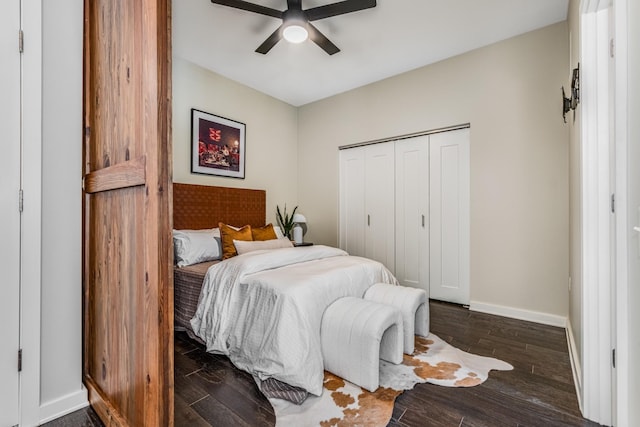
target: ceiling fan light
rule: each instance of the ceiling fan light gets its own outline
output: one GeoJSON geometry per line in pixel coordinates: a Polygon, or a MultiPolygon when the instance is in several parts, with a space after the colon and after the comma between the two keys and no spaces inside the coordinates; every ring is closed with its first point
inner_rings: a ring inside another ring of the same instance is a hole
{"type": "Polygon", "coordinates": [[[283,36],[286,41],[293,43],[301,43],[305,41],[308,37],[308,31],[302,26],[298,24],[292,24],[283,29],[283,36]]]}

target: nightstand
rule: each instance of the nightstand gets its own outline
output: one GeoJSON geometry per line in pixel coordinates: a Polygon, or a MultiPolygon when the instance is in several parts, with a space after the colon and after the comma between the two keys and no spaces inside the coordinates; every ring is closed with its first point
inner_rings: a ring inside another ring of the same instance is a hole
{"type": "Polygon", "coordinates": [[[294,247],[311,246],[314,244],[311,242],[306,242],[298,243],[292,242],[294,246],[294,247]]]}

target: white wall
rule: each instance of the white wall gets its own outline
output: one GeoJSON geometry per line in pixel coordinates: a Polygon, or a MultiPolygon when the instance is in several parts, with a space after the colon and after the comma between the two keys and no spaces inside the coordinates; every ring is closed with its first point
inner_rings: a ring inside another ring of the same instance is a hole
{"type": "MultiPolygon", "coordinates": [[[[42,49],[42,202],[41,219],[42,229],[41,254],[42,264],[41,293],[40,420],[46,420],[86,405],[87,397],[82,385],[82,290],[81,279],[82,157],[82,48],[83,0],[59,0],[55,2],[42,2],[42,49]]],[[[26,33],[25,40],[27,50],[29,38],[26,33]]]]}
{"type": "Polygon", "coordinates": [[[298,184],[297,179],[298,171],[296,166],[297,154],[297,108],[243,85],[239,84],[178,57],[173,57],[173,182],[240,188],[265,189],[267,196],[267,222],[275,222],[276,205],[291,208],[297,205],[298,184]],[[245,179],[230,178],[196,174],[190,173],[191,127],[191,108],[225,117],[246,124],[246,150],[245,179]]]}
{"type": "Polygon", "coordinates": [[[338,146],[469,122],[471,127],[471,301],[542,313],[546,320],[563,322],[568,312],[569,219],[568,164],[568,129],[561,117],[560,86],[567,84],[568,52],[567,24],[563,22],[339,95],[301,107],[299,111],[299,203],[309,222],[308,240],[333,245],[338,241],[338,146]]]}

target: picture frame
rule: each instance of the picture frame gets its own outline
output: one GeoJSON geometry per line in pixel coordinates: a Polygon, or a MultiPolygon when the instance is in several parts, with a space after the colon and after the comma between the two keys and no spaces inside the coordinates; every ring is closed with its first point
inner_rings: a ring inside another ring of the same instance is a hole
{"type": "Polygon", "coordinates": [[[245,179],[245,165],[246,153],[245,148],[246,124],[220,116],[195,109],[191,109],[191,172],[193,173],[245,179]]]}

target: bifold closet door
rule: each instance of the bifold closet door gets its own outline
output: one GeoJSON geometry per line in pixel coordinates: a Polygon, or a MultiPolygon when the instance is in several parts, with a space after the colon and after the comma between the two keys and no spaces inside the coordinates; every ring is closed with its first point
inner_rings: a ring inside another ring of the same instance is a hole
{"type": "Polygon", "coordinates": [[[429,295],[429,185],[429,136],[422,136],[395,142],[395,181],[396,231],[395,274],[401,285],[425,289],[429,295]]]}
{"type": "Polygon", "coordinates": [[[340,224],[339,247],[352,255],[359,256],[365,256],[365,230],[366,226],[365,201],[365,147],[342,150],[339,152],[340,172],[340,196],[339,217],[340,224]]]}
{"type": "Polygon", "coordinates": [[[370,258],[382,263],[393,273],[395,264],[394,233],[394,143],[385,143],[340,150],[340,231],[339,246],[350,254],[370,258]]]}
{"type": "Polygon", "coordinates": [[[470,269],[470,156],[469,129],[432,134],[430,138],[430,298],[469,305],[470,295],[469,273],[470,269]]]}
{"type": "Polygon", "coordinates": [[[394,142],[366,146],[365,154],[365,201],[366,217],[365,240],[365,256],[382,263],[393,273],[395,269],[395,240],[394,236],[395,222],[395,195],[394,172],[395,167],[394,152],[394,142]]]}
{"type": "Polygon", "coordinates": [[[85,0],[84,57],[84,207],[83,211],[84,377],[91,405],[106,426],[164,427],[173,425],[173,290],[171,230],[171,146],[170,142],[171,104],[170,0],[85,0]]]}

